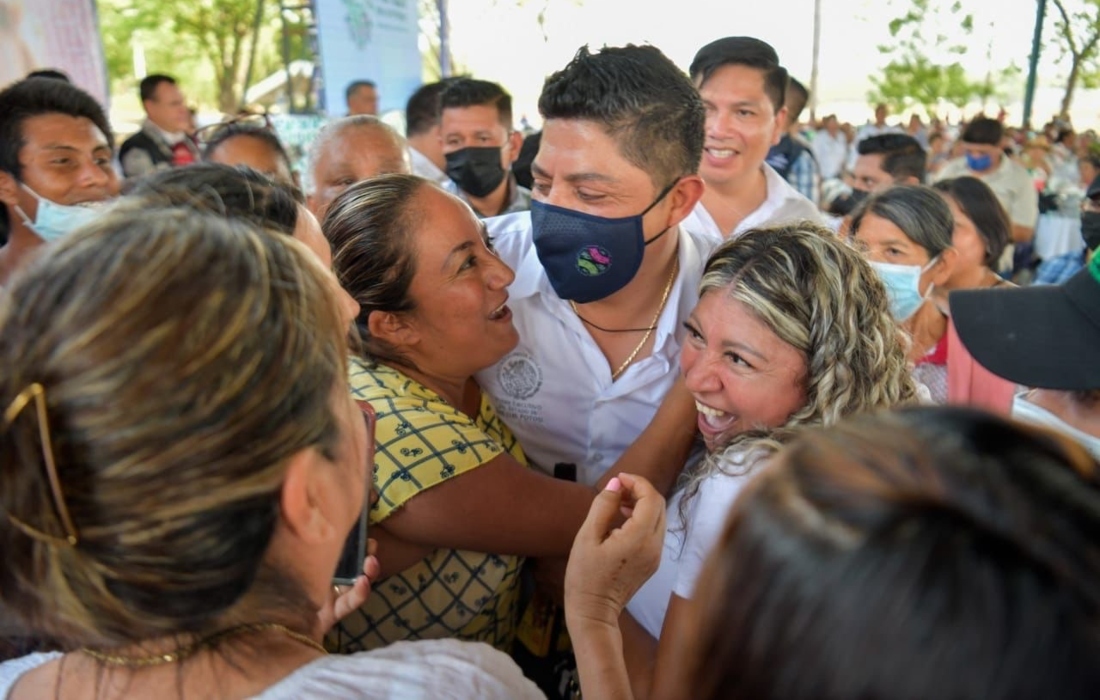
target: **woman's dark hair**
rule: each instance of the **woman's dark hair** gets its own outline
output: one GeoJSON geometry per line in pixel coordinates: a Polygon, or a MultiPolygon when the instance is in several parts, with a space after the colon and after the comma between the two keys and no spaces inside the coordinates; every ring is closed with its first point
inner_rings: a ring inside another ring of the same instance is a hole
{"type": "Polygon", "coordinates": [[[736,503],[719,543],[710,556],[695,595],[680,673],[684,697],[810,700],[966,698],[1083,700],[1100,697],[1100,491],[1096,463],[1080,445],[1055,434],[966,408],[920,408],[857,417],[827,429],[810,430],[778,456],[736,503]]]}
{"type": "Polygon", "coordinates": [[[322,225],[323,232],[332,246],[334,271],[341,285],[361,307],[355,322],[358,333],[357,345],[362,356],[372,362],[384,362],[408,366],[409,362],[394,348],[370,334],[369,315],[375,311],[397,313],[411,311],[416,306],[409,292],[416,268],[412,242],[413,231],[421,219],[414,205],[420,190],[434,186],[420,177],[404,174],[384,174],[352,185],[335,199],[328,209],[322,225]]]}
{"type": "Polygon", "coordinates": [[[126,194],[154,201],[165,206],[191,206],[221,213],[228,218],[242,220],[292,236],[298,223],[299,207],[303,202],[296,188],[274,181],[255,170],[244,166],[231,166],[213,163],[199,163],[187,167],[158,171],[136,181],[126,194]]]}
{"type": "Polygon", "coordinates": [[[286,167],[288,173],[293,172],[293,165],[289,155],[279,138],[272,129],[251,124],[229,123],[216,130],[206,143],[202,153],[202,159],[207,162],[217,149],[227,141],[239,137],[248,137],[258,140],[274,152],[286,167]]]}
{"type": "Polygon", "coordinates": [[[935,258],[952,245],[954,221],[949,208],[941,196],[929,187],[921,185],[895,185],[866,199],[857,209],[852,219],[851,230],[853,236],[857,234],[865,216],[872,214],[888,221],[896,226],[912,241],[923,248],[931,258],[935,258]]]}
{"type": "Polygon", "coordinates": [[[1005,209],[991,189],[980,179],[968,176],[939,181],[933,185],[934,189],[949,196],[972,222],[985,245],[986,253],[984,260],[985,267],[995,269],[1005,248],[1011,240],[1011,224],[1005,209]]]}

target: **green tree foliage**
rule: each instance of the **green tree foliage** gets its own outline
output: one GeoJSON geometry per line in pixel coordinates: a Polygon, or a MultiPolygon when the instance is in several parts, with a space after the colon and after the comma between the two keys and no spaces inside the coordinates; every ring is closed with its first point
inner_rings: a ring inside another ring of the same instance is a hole
{"type": "Polygon", "coordinates": [[[1078,83],[1090,88],[1100,87],[1100,0],[1080,0],[1067,7],[1074,0],[1052,0],[1057,11],[1054,15],[1055,32],[1060,53],[1059,60],[1063,65],[1068,64],[1060,115],[1067,119],[1078,83]]]}
{"type": "MultiPolygon", "coordinates": [[[[147,71],[172,74],[181,80],[189,94],[203,102],[215,104],[223,112],[231,113],[239,107],[253,44],[257,47],[253,81],[281,66],[281,40],[282,26],[278,0],[265,0],[258,33],[255,26],[257,9],[261,0],[99,0],[99,12],[106,59],[115,89],[132,86],[135,79],[133,62],[136,43],[144,51],[147,71]]],[[[293,48],[300,54],[304,49],[300,41],[293,48]]]]}
{"type": "Polygon", "coordinates": [[[943,102],[961,108],[974,100],[985,100],[998,96],[1001,84],[1018,71],[1013,67],[989,73],[984,80],[972,80],[957,60],[968,52],[969,44],[965,39],[973,35],[974,19],[972,14],[964,12],[960,0],[948,5],[932,0],[910,0],[905,14],[891,21],[889,27],[892,43],[878,46],[879,52],[891,58],[880,74],[869,77],[874,87],[868,96],[871,101],[886,103],[897,113],[920,105],[933,114],[943,102]],[[962,39],[951,41],[946,33],[948,27],[961,29],[962,39]]]}

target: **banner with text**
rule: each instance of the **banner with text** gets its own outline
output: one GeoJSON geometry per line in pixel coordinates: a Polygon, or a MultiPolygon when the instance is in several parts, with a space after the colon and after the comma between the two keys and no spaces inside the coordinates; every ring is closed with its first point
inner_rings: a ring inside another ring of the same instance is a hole
{"type": "Polygon", "coordinates": [[[324,107],[330,118],[346,115],[345,89],[355,80],[370,80],[376,84],[380,102],[380,113],[404,109],[407,98],[421,83],[421,60],[418,44],[417,0],[314,0],[324,89],[324,107]]]}

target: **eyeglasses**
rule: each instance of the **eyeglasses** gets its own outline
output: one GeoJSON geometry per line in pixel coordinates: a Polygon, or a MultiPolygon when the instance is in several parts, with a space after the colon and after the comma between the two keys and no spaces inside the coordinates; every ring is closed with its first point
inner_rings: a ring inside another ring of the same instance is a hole
{"type": "Polygon", "coordinates": [[[249,130],[260,129],[273,132],[274,130],[270,117],[266,114],[248,114],[200,128],[195,133],[195,138],[199,144],[204,146],[216,140],[227,131],[249,130]]]}

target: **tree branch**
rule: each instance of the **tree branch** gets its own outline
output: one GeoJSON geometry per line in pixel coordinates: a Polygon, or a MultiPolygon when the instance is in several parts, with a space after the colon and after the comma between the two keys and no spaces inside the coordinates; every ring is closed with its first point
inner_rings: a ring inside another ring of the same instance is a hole
{"type": "Polygon", "coordinates": [[[1055,6],[1062,17],[1062,33],[1068,43],[1071,54],[1075,57],[1079,55],[1073,36],[1072,27],[1068,13],[1063,4],[1062,0],[1053,0],[1055,6]]]}

